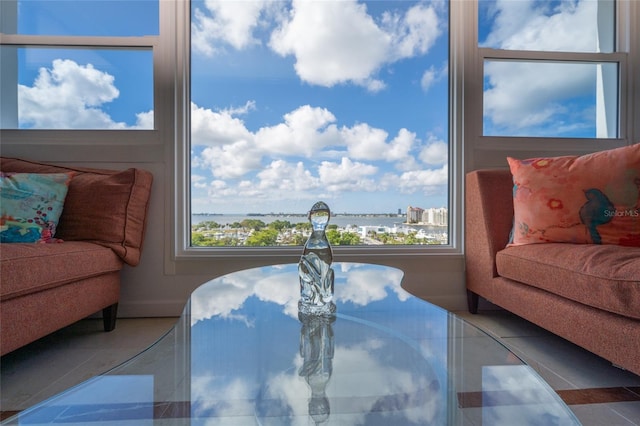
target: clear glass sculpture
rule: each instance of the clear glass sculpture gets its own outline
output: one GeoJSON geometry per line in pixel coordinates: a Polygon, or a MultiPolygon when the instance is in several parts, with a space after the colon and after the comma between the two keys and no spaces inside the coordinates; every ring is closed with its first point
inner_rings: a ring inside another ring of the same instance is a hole
{"type": "Polygon", "coordinates": [[[332,250],[326,235],[326,228],[330,219],[330,210],[327,204],[321,201],[314,204],[310,211],[308,216],[312,226],[312,232],[305,245],[298,267],[300,286],[299,312],[304,315],[334,315],[336,307],[333,301],[334,291],[334,272],[331,266],[333,257],[332,250]]]}

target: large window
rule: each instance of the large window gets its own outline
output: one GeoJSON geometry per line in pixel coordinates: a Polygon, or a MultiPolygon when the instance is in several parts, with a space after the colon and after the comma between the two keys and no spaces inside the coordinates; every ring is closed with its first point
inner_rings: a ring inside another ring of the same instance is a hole
{"type": "Polygon", "coordinates": [[[275,246],[304,244],[310,228],[305,212],[318,200],[328,203],[334,215],[330,221],[329,240],[335,245],[445,245],[449,243],[449,3],[445,1],[369,1],[217,2],[193,0],[191,4],[191,238],[191,246],[275,246]]]}

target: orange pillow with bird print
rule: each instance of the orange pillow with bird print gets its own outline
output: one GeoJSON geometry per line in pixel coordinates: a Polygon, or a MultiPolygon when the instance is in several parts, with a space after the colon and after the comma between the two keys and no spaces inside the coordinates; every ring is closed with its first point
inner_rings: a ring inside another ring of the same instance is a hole
{"type": "Polygon", "coordinates": [[[610,244],[640,247],[640,143],[629,146],[594,153],[582,156],[566,156],[520,160],[507,157],[514,183],[514,225],[509,246],[526,244],[556,242],[590,244],[610,244]]]}

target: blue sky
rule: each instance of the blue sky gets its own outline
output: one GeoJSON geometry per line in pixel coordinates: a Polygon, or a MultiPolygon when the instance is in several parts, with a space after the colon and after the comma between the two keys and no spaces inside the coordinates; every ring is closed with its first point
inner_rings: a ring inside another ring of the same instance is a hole
{"type": "Polygon", "coordinates": [[[263,2],[193,2],[192,7],[192,89],[192,101],[193,211],[211,211],[229,213],[258,212],[304,212],[316,201],[322,199],[336,212],[381,213],[404,211],[407,206],[441,207],[447,205],[448,159],[447,98],[448,26],[447,3],[443,1],[423,2],[263,2]]]}
{"type": "MultiPolygon", "coordinates": [[[[447,206],[448,187],[448,4],[445,0],[407,1],[210,1],[192,3],[192,211],[197,212],[232,213],[261,212],[305,212],[316,200],[325,200],[335,212],[385,213],[405,210],[408,205],[426,208],[447,206]]],[[[149,128],[153,125],[152,52],[134,51],[35,49],[19,49],[19,112],[21,128],[149,128]]],[[[595,66],[580,65],[567,72],[559,64],[518,65],[493,62],[485,66],[484,127],[486,135],[593,136],[595,132],[595,66]]],[[[480,45],[497,48],[594,51],[597,41],[594,27],[596,4],[593,0],[557,1],[500,0],[481,2],[479,33],[480,45]],[[560,28],[564,37],[555,36],[560,28]]],[[[157,3],[151,0],[131,1],[25,1],[19,1],[19,33],[33,34],[74,35],[135,35],[158,34],[157,3]]]]}

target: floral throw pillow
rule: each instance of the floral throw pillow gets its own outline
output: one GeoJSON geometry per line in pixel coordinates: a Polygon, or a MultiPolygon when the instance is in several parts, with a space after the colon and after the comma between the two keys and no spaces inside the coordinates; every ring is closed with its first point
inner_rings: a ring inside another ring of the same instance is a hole
{"type": "Polygon", "coordinates": [[[514,224],[510,245],[553,242],[596,244],[610,244],[640,247],[640,143],[630,146],[579,156],[568,156],[519,160],[509,157],[508,161],[514,181],[514,224]]]}
{"type": "Polygon", "coordinates": [[[73,173],[42,174],[36,173],[0,173],[0,242],[4,243],[53,242],[60,241],[53,238],[59,218],[63,209],[64,202],[73,173]]]}

